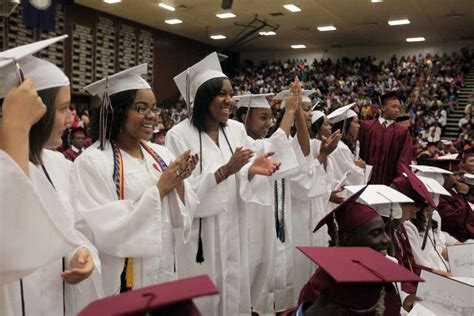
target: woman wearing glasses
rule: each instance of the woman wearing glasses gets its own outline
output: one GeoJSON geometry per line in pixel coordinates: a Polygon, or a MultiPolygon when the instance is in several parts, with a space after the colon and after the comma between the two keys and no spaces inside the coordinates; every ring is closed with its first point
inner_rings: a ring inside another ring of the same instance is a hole
{"type": "Polygon", "coordinates": [[[109,295],[162,282],[175,278],[176,269],[173,228],[184,227],[183,232],[185,236],[193,218],[193,207],[197,202],[192,190],[188,187],[185,180],[194,169],[197,160],[188,150],[176,157],[164,147],[149,142],[157,122],[157,111],[156,100],[151,88],[141,75],[146,73],[146,63],[116,74],[85,87],[86,91],[101,98],[103,103],[98,114],[92,119],[94,143],[74,162],[74,184],[76,185],[78,209],[91,229],[94,242],[103,261],[103,282],[105,294],[109,295]]]}

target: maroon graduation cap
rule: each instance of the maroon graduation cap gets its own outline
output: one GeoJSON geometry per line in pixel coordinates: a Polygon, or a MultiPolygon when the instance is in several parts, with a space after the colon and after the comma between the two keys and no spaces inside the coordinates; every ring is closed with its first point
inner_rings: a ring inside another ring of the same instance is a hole
{"type": "Polygon", "coordinates": [[[207,275],[202,275],[194,277],[168,282],[131,291],[92,302],[81,311],[77,316],[94,316],[99,315],[103,316],[122,315],[201,315],[199,311],[191,299],[203,296],[218,294],[218,290],[207,275]]]}
{"type": "Polygon", "coordinates": [[[390,91],[386,93],[381,95],[380,98],[380,103],[381,106],[390,100],[399,100],[399,97],[397,92],[395,91],[390,91]]]}
{"type": "Polygon", "coordinates": [[[417,275],[388,259],[378,252],[367,247],[296,247],[311,260],[318,265],[320,269],[316,276],[319,292],[325,295],[333,302],[353,309],[362,310],[373,309],[381,299],[381,291],[384,286],[394,282],[422,282],[423,280],[417,275]]]}
{"type": "Polygon", "coordinates": [[[336,245],[339,245],[339,232],[350,232],[356,228],[380,216],[374,209],[369,206],[356,202],[356,201],[368,186],[365,186],[359,191],[355,193],[320,220],[320,221],[314,229],[313,232],[315,232],[325,225],[328,225],[328,230],[331,237],[335,238],[336,245]]]}
{"type": "Polygon", "coordinates": [[[414,200],[418,204],[428,203],[432,208],[436,208],[436,205],[430,193],[423,182],[413,173],[409,167],[402,165],[402,170],[404,174],[394,179],[393,184],[397,187],[400,192],[414,200]]]}

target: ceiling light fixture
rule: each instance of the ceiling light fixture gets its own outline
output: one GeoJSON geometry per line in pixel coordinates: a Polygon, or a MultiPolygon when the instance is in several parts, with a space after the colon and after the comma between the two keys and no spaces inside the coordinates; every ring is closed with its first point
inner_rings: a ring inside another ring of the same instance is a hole
{"type": "Polygon", "coordinates": [[[161,2],[157,5],[164,9],[171,11],[175,11],[175,8],[172,6],[168,4],[161,2]]]}
{"type": "Polygon", "coordinates": [[[111,4],[118,3],[122,2],[122,0],[103,0],[105,4],[106,3],[111,4]]]}
{"type": "Polygon", "coordinates": [[[385,0],[371,0],[372,3],[381,3],[385,0]]]}
{"type": "Polygon", "coordinates": [[[324,32],[325,31],[335,31],[336,29],[337,28],[332,25],[329,26],[325,26],[317,27],[318,31],[324,32]]]}
{"type": "Polygon", "coordinates": [[[170,20],[165,20],[165,23],[172,25],[177,24],[183,23],[183,21],[178,19],[168,19],[170,20]]]}
{"type": "Polygon", "coordinates": [[[291,12],[298,12],[303,11],[300,8],[293,4],[286,4],[288,5],[283,5],[284,8],[291,12]]]}
{"type": "Polygon", "coordinates": [[[272,36],[276,35],[276,32],[272,31],[267,31],[269,32],[259,32],[259,35],[264,36],[272,36]]]}
{"type": "Polygon", "coordinates": [[[294,45],[291,45],[291,48],[296,49],[301,49],[306,48],[306,46],[302,44],[298,44],[294,45]]]}
{"type": "Polygon", "coordinates": [[[217,17],[223,19],[233,18],[237,16],[234,13],[230,12],[223,12],[225,13],[220,13],[216,14],[217,17]]]}
{"type": "Polygon", "coordinates": [[[390,26],[394,26],[410,24],[410,21],[407,19],[402,19],[398,20],[389,20],[388,23],[390,26]]]}
{"type": "Polygon", "coordinates": [[[425,41],[425,38],[423,37],[415,37],[411,38],[406,38],[406,41],[409,42],[420,42],[425,41]]]}
{"type": "Polygon", "coordinates": [[[211,35],[210,38],[216,40],[226,39],[226,36],[220,34],[218,35],[211,35]]]}

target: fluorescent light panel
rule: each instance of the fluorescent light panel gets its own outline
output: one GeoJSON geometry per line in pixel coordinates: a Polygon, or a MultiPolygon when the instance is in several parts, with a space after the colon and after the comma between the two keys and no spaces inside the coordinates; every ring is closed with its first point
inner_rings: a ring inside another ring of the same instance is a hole
{"type": "Polygon", "coordinates": [[[423,37],[415,37],[411,38],[406,38],[406,41],[409,42],[420,42],[425,41],[425,38],[423,37]]]}
{"type": "Polygon", "coordinates": [[[335,31],[336,29],[335,27],[331,25],[332,26],[325,26],[317,27],[318,31],[324,32],[325,31],[335,31]]]}
{"type": "Polygon", "coordinates": [[[182,20],[176,19],[168,19],[170,20],[165,20],[165,23],[172,25],[175,24],[179,24],[183,22],[182,20]]]}
{"type": "Polygon", "coordinates": [[[259,32],[259,35],[266,36],[271,36],[276,35],[276,32],[272,31],[267,31],[269,32],[259,32]]]}
{"type": "Polygon", "coordinates": [[[233,18],[237,16],[231,12],[223,12],[225,13],[220,13],[216,14],[217,17],[223,19],[233,18]]]}
{"type": "Polygon", "coordinates": [[[410,21],[407,19],[402,19],[398,20],[389,20],[388,23],[390,26],[394,26],[410,24],[410,21]]]}
{"type": "Polygon", "coordinates": [[[283,5],[283,7],[291,12],[300,12],[301,10],[300,8],[293,4],[285,4],[287,5],[283,5]]]}
{"type": "Polygon", "coordinates": [[[371,0],[372,3],[381,3],[385,0],[371,0]]]}
{"type": "Polygon", "coordinates": [[[161,8],[171,11],[175,11],[175,8],[172,6],[168,4],[161,2],[158,4],[161,8]]]}
{"type": "Polygon", "coordinates": [[[296,49],[301,49],[306,48],[306,46],[302,44],[294,44],[296,45],[291,45],[291,48],[296,49]]]}
{"type": "Polygon", "coordinates": [[[213,35],[209,37],[212,39],[217,40],[225,39],[227,37],[223,35],[213,35]]]}
{"type": "Polygon", "coordinates": [[[121,0],[102,0],[106,3],[110,4],[119,3],[123,1],[121,0]]]}

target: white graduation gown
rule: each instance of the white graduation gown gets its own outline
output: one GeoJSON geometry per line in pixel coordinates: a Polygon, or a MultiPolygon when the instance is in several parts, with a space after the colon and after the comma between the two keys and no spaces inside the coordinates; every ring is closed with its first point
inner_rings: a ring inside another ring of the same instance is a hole
{"type": "Polygon", "coordinates": [[[442,248],[445,246],[439,238],[439,235],[435,233],[431,230],[429,232],[429,237],[427,241],[425,249],[421,250],[422,243],[423,241],[424,233],[419,233],[415,225],[409,221],[405,221],[404,224],[409,240],[412,250],[415,262],[419,265],[447,272],[447,267],[449,267],[449,263],[445,261],[442,257],[442,248]]]}
{"type": "Polygon", "coordinates": [[[366,183],[365,178],[365,170],[357,166],[354,162],[356,157],[351,151],[347,145],[341,140],[338,144],[337,148],[329,155],[329,159],[331,162],[328,166],[328,172],[335,181],[339,181],[348,170],[350,173],[347,178],[346,185],[361,185],[366,183]]]}
{"type": "MultiPolygon", "coordinates": [[[[183,204],[175,190],[162,199],[156,185],[162,173],[154,168],[158,165],[148,152],[142,148],[144,160],[140,161],[122,150],[124,177],[124,200],[119,200],[113,178],[114,159],[111,144],[107,144],[103,151],[98,148],[98,142],[95,142],[74,161],[73,183],[75,187],[77,208],[91,229],[90,233],[98,250],[102,264],[104,292],[108,296],[120,293],[120,278],[127,257],[133,258],[134,288],[138,288],[175,279],[175,243],[174,228],[184,228],[183,232],[186,236],[175,236],[179,239],[186,239],[188,233],[197,199],[186,180],[185,185],[185,203],[183,204]]],[[[151,143],[147,143],[168,165],[175,156],[165,147],[151,143]]]]}
{"type": "Polygon", "coordinates": [[[297,158],[286,134],[282,129],[278,129],[270,138],[254,140],[249,137],[249,141],[256,155],[259,156],[267,152],[276,152],[271,158],[281,163],[280,169],[271,177],[257,176],[253,181],[259,181],[257,195],[271,198],[271,204],[265,206],[258,203],[249,202],[245,204],[249,219],[249,262],[252,306],[253,311],[261,315],[273,315],[275,311],[282,310],[292,302],[291,295],[288,297],[288,291],[293,292],[293,263],[291,259],[292,239],[290,235],[291,230],[290,195],[290,177],[300,171],[297,158]],[[281,204],[281,179],[285,179],[285,215],[286,237],[285,244],[276,237],[275,214],[275,206],[274,201],[275,195],[274,186],[276,180],[278,187],[278,197],[281,204]]]}
{"type": "MultiPolygon", "coordinates": [[[[15,173],[9,181],[11,191],[21,190],[25,185],[31,189],[30,194],[21,198],[26,200],[39,197],[36,201],[38,205],[21,205],[26,207],[30,207],[29,211],[38,212],[27,215],[37,220],[35,225],[30,222],[30,218],[21,218],[26,225],[30,226],[31,231],[21,223],[16,222],[19,218],[10,218],[10,229],[17,229],[13,243],[23,242],[16,245],[26,250],[16,252],[32,253],[41,256],[35,246],[44,251],[47,256],[55,255],[50,262],[43,264],[37,264],[38,268],[31,273],[22,277],[24,306],[26,315],[63,315],[65,310],[65,315],[74,315],[89,303],[104,296],[101,284],[100,273],[101,267],[96,249],[84,235],[76,230],[75,226],[79,220],[73,210],[71,203],[71,197],[72,193],[70,184],[71,164],[62,154],[48,150],[43,150],[42,157],[43,163],[54,185],[54,189],[41,167],[30,164],[30,183],[25,182],[24,174],[13,161],[5,161],[11,172],[15,173]],[[64,255],[65,269],[69,269],[69,263],[76,249],[87,246],[93,258],[95,269],[92,275],[87,279],[76,285],[65,284],[63,296],[63,281],[59,274],[63,271],[62,263],[64,255]],[[45,228],[54,229],[54,234],[47,232],[45,228]],[[45,213],[50,222],[44,221],[45,213]]],[[[22,315],[22,310],[20,281],[14,281],[0,286],[0,315],[22,315]]],[[[17,207],[15,200],[7,199],[10,210],[17,207]]],[[[32,263],[41,262],[32,257],[32,263]]],[[[11,256],[15,257],[16,253],[12,251],[11,256]]],[[[15,192],[10,192],[14,198],[15,192]]]]}
{"type": "Polygon", "coordinates": [[[315,233],[313,231],[319,221],[326,215],[331,189],[331,181],[324,168],[317,158],[319,154],[320,142],[317,140],[310,140],[310,154],[305,158],[295,137],[293,144],[295,151],[299,152],[300,159],[304,158],[305,164],[303,168],[297,176],[292,178],[291,185],[292,185],[291,196],[293,252],[294,278],[294,304],[298,299],[301,290],[314,273],[318,267],[296,248],[300,246],[315,246],[324,247],[328,246],[329,237],[327,233],[326,225],[315,233]]]}
{"type": "MultiPolygon", "coordinates": [[[[269,197],[261,197],[252,195],[253,183],[248,182],[248,173],[249,163],[236,174],[217,184],[214,175],[217,169],[228,162],[232,154],[223,132],[219,127],[218,147],[214,142],[205,132],[201,132],[202,152],[198,165],[190,178],[190,182],[199,198],[200,202],[195,214],[189,242],[177,245],[178,269],[178,277],[187,277],[206,273],[215,283],[219,289],[219,297],[197,299],[196,303],[203,315],[227,315],[250,314],[250,294],[248,262],[248,233],[247,214],[243,201],[253,200],[257,203],[269,204],[269,197]],[[198,246],[199,219],[202,219],[202,239],[204,262],[200,263],[195,262],[198,246]],[[266,198],[266,203],[259,200],[266,198]],[[202,162],[202,174],[200,168],[202,162]]],[[[186,119],[173,127],[166,135],[166,146],[176,155],[189,149],[194,153],[200,154],[199,131],[186,119]]],[[[224,129],[233,152],[237,147],[250,148],[244,126],[239,122],[229,119],[224,129]]]]}

